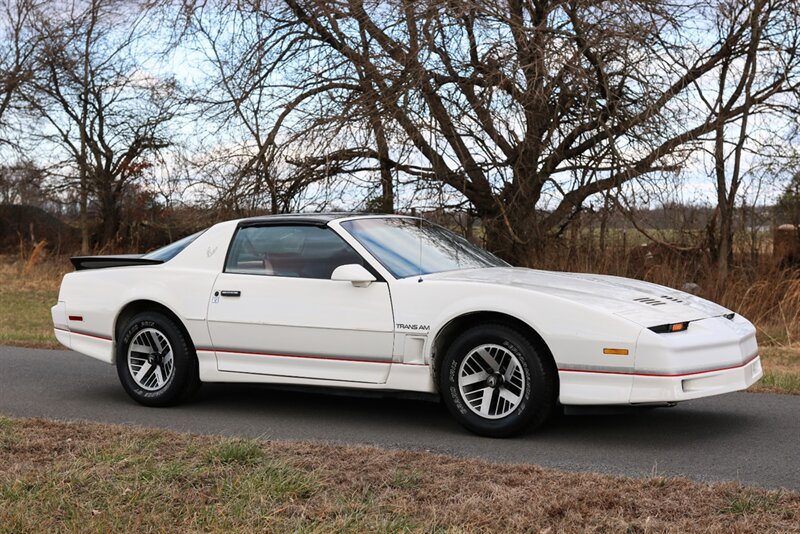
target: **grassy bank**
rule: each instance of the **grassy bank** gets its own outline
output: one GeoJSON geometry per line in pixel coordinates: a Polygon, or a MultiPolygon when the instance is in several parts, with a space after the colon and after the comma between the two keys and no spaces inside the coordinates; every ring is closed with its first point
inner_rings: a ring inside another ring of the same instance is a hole
{"type": "Polygon", "coordinates": [[[55,304],[57,297],[57,292],[46,290],[28,290],[6,291],[0,290],[0,301],[3,305],[0,309],[0,344],[30,347],[56,348],[59,346],[53,335],[50,307],[55,304]]]}
{"type": "Polygon", "coordinates": [[[0,257],[0,280],[4,280],[0,287],[0,344],[31,347],[56,348],[60,346],[53,336],[50,308],[56,303],[61,278],[64,273],[72,270],[67,261],[46,261],[32,267],[29,271],[25,273],[25,265],[11,257],[0,257]]]}
{"type": "MultiPolygon", "coordinates": [[[[23,274],[21,265],[0,257],[0,276],[5,282],[0,291],[0,344],[45,348],[61,348],[53,336],[50,308],[57,300],[58,290],[61,276],[72,269],[67,262],[46,262],[34,268],[27,274],[23,274]]],[[[751,389],[757,391],[800,394],[800,342],[789,335],[790,329],[769,323],[757,323],[759,330],[759,342],[766,376],[751,389]]]]}
{"type": "Polygon", "coordinates": [[[273,442],[217,438],[87,423],[68,423],[0,417],[0,532],[55,531],[105,532],[114,531],[290,531],[308,532],[375,531],[553,531],[650,532],[663,531],[800,532],[800,494],[751,488],[732,483],[707,485],[676,478],[628,478],[564,472],[523,465],[501,465],[424,453],[309,443],[273,442]]]}

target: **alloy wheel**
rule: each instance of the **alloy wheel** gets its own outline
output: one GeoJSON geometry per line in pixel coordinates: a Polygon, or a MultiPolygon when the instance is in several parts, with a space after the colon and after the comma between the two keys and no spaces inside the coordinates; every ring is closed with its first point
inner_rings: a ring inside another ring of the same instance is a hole
{"type": "Polygon", "coordinates": [[[508,415],[518,408],[524,397],[526,388],[525,377],[520,360],[513,352],[498,344],[485,344],[475,348],[463,359],[458,372],[458,386],[462,398],[471,411],[485,419],[499,419],[508,415]]]}
{"type": "Polygon", "coordinates": [[[164,334],[155,328],[146,328],[136,333],[128,348],[128,366],[131,376],[136,384],[143,389],[149,391],[157,391],[164,387],[170,379],[174,371],[174,363],[172,347],[164,334]]]}

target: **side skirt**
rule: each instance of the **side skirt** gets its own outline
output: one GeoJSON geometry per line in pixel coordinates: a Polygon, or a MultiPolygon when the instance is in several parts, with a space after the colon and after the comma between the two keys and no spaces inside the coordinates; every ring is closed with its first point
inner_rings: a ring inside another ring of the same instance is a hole
{"type": "MultiPolygon", "coordinates": [[[[283,384],[302,386],[316,386],[370,390],[406,391],[428,393],[436,393],[430,366],[424,365],[412,365],[396,363],[387,363],[390,367],[386,383],[375,383],[340,380],[321,379],[301,377],[222,371],[217,369],[217,360],[214,352],[207,350],[197,350],[200,381],[207,382],[283,384]]],[[[343,361],[340,365],[348,365],[353,363],[343,361]]]]}

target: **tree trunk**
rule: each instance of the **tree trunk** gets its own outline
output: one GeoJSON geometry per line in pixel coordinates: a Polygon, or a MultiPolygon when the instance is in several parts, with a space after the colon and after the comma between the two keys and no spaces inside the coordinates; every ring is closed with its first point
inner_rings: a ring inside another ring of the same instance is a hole
{"type": "Polygon", "coordinates": [[[543,245],[547,232],[542,228],[532,201],[527,201],[521,191],[507,196],[512,199],[501,207],[496,207],[490,212],[486,209],[478,211],[485,227],[487,249],[515,266],[528,267],[533,265],[537,256],[543,245]]]}
{"type": "Polygon", "coordinates": [[[719,235],[717,251],[717,269],[720,282],[724,282],[727,278],[733,257],[733,220],[732,207],[726,203],[720,206],[720,216],[719,235]]]}
{"type": "Polygon", "coordinates": [[[724,145],[725,139],[724,125],[720,125],[716,130],[715,145],[715,170],[717,185],[719,224],[719,229],[715,236],[716,242],[712,249],[715,253],[712,258],[716,264],[720,283],[726,279],[732,257],[733,203],[729,201],[729,195],[726,177],[724,145]]]}
{"type": "Polygon", "coordinates": [[[79,204],[80,220],[81,242],[81,253],[86,256],[89,252],[89,234],[88,211],[88,189],[86,177],[86,172],[84,167],[82,167],[80,173],[80,195],[79,204]]]}
{"type": "Polygon", "coordinates": [[[389,157],[389,151],[387,142],[385,136],[382,123],[377,116],[373,120],[373,128],[376,138],[376,143],[380,158],[380,174],[381,192],[380,211],[384,213],[394,213],[394,194],[393,179],[389,157]]]}
{"type": "Polygon", "coordinates": [[[97,11],[93,2],[91,12],[91,22],[86,34],[83,53],[82,78],[81,110],[79,123],[80,145],[79,163],[80,167],[80,206],[82,249],[82,254],[88,254],[89,248],[88,203],[87,149],[87,129],[89,106],[89,90],[90,62],[89,51],[97,15],[97,11]]]}
{"type": "Polygon", "coordinates": [[[604,196],[604,202],[602,210],[600,225],[599,236],[599,249],[601,253],[604,253],[606,249],[606,244],[608,227],[609,209],[609,195],[607,192],[604,196]]]}
{"type": "Polygon", "coordinates": [[[104,182],[102,188],[98,193],[98,197],[100,204],[100,219],[101,227],[100,242],[103,247],[114,243],[120,229],[121,221],[119,195],[114,191],[113,184],[109,180],[104,182]]]}

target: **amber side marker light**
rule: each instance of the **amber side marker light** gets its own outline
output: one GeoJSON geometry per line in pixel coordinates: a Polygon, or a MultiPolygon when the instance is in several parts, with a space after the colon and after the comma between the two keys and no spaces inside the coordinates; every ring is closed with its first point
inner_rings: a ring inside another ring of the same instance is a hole
{"type": "Polygon", "coordinates": [[[656,326],[648,328],[652,331],[656,333],[668,333],[679,332],[687,330],[690,322],[683,322],[682,323],[666,324],[656,326]]]}
{"type": "Polygon", "coordinates": [[[628,355],[629,353],[628,349],[612,348],[604,348],[603,350],[603,354],[610,355],[628,355]]]}

